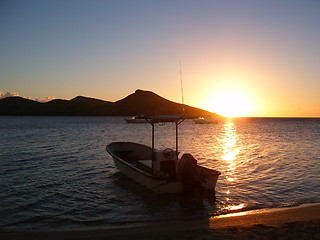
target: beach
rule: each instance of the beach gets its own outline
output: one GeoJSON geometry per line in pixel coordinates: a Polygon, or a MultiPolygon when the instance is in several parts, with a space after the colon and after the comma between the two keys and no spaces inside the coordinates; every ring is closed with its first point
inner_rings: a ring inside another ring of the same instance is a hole
{"type": "Polygon", "coordinates": [[[214,216],[207,220],[191,221],[182,223],[172,222],[160,222],[156,225],[139,226],[133,227],[83,231],[47,232],[0,232],[0,239],[4,240],[9,239],[15,240],[18,239],[50,239],[54,240],[89,239],[97,240],[108,239],[124,240],[125,239],[151,239],[155,240],[174,239],[201,239],[205,240],[214,239],[222,239],[226,240],[239,239],[309,239],[320,239],[320,204],[305,204],[300,206],[294,207],[254,210],[224,215],[214,216]]]}

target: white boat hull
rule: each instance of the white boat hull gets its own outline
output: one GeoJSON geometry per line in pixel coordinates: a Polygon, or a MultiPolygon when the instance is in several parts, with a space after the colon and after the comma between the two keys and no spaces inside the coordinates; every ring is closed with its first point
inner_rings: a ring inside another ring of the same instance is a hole
{"type": "Polygon", "coordinates": [[[153,177],[147,173],[143,172],[138,169],[133,167],[122,161],[116,158],[113,158],[116,167],[124,174],[131,179],[140,184],[144,186],[153,192],[161,194],[162,193],[176,193],[183,192],[183,186],[181,182],[168,182],[168,179],[164,178],[153,177]]]}
{"type": "MultiPolygon", "coordinates": [[[[159,194],[166,193],[180,193],[185,191],[186,187],[181,179],[179,175],[177,175],[175,180],[170,179],[168,176],[155,176],[152,170],[152,166],[149,167],[149,171],[140,169],[138,166],[142,162],[149,162],[151,166],[151,162],[152,150],[150,147],[141,144],[126,142],[119,142],[107,145],[107,150],[113,158],[116,167],[124,174],[131,179],[147,188],[152,191],[159,194]]],[[[196,165],[196,171],[199,177],[198,186],[205,190],[214,190],[220,172],[196,165]]]]}
{"type": "Polygon", "coordinates": [[[199,119],[195,119],[192,121],[196,124],[217,124],[218,122],[218,120],[217,119],[209,118],[197,118],[199,119]]]}
{"type": "Polygon", "coordinates": [[[128,123],[147,123],[149,122],[145,119],[140,119],[136,117],[138,116],[132,116],[134,117],[126,118],[125,117],[125,121],[128,123]]]}

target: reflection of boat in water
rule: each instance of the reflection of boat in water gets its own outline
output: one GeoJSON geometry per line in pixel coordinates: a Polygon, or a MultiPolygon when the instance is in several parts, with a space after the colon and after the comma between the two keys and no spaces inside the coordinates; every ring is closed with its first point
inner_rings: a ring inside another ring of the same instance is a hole
{"type": "Polygon", "coordinates": [[[146,119],[142,119],[137,116],[133,116],[129,118],[125,118],[125,121],[128,123],[147,123],[147,120],[146,119]]]}
{"type": "Polygon", "coordinates": [[[143,116],[145,117],[138,117],[147,121],[152,125],[152,147],[132,142],[114,142],[107,145],[106,149],[113,158],[114,162],[118,169],[130,178],[156,193],[176,193],[185,191],[214,190],[218,177],[221,173],[218,171],[203,167],[197,164],[197,160],[189,153],[185,154],[179,159],[178,154],[178,125],[186,119],[182,116],[143,116]],[[163,150],[156,150],[154,146],[154,127],[155,123],[165,123],[167,122],[175,123],[176,129],[176,149],[174,150],[167,148],[163,150]]]}
{"type": "Polygon", "coordinates": [[[199,117],[199,118],[192,120],[195,122],[193,123],[200,124],[217,124],[218,122],[218,120],[214,118],[209,118],[199,117]]]}

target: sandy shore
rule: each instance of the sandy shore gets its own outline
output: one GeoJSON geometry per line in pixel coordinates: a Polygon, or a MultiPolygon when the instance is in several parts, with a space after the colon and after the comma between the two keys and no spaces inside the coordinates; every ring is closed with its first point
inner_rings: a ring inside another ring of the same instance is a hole
{"type": "Polygon", "coordinates": [[[129,240],[147,239],[156,240],[166,240],[173,239],[177,240],[181,239],[186,240],[201,239],[199,240],[220,239],[226,240],[237,239],[249,239],[253,240],[264,239],[304,239],[309,240],[316,239],[320,239],[320,204],[309,204],[296,207],[248,211],[239,213],[217,216],[209,219],[198,221],[191,221],[182,223],[168,222],[162,222],[157,225],[144,226],[127,228],[121,228],[104,230],[82,231],[58,232],[0,232],[0,239],[4,240],[9,239],[15,240],[18,239],[49,239],[60,240],[83,239],[104,240],[102,239],[129,240]]]}

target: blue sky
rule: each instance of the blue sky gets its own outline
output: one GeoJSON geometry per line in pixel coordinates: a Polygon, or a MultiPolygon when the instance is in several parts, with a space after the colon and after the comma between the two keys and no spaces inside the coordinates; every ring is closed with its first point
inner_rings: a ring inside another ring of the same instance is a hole
{"type": "Polygon", "coordinates": [[[245,1],[237,0],[214,1],[168,0],[164,1],[128,0],[104,1],[90,0],[11,0],[0,2],[0,90],[3,96],[7,91],[35,99],[42,99],[46,97],[68,99],[80,95],[112,101],[118,100],[139,89],[149,90],[173,101],[181,102],[179,66],[181,60],[185,104],[218,112],[228,108],[230,112],[244,108],[238,115],[255,116],[320,116],[320,45],[320,1],[314,0],[245,1]]]}

